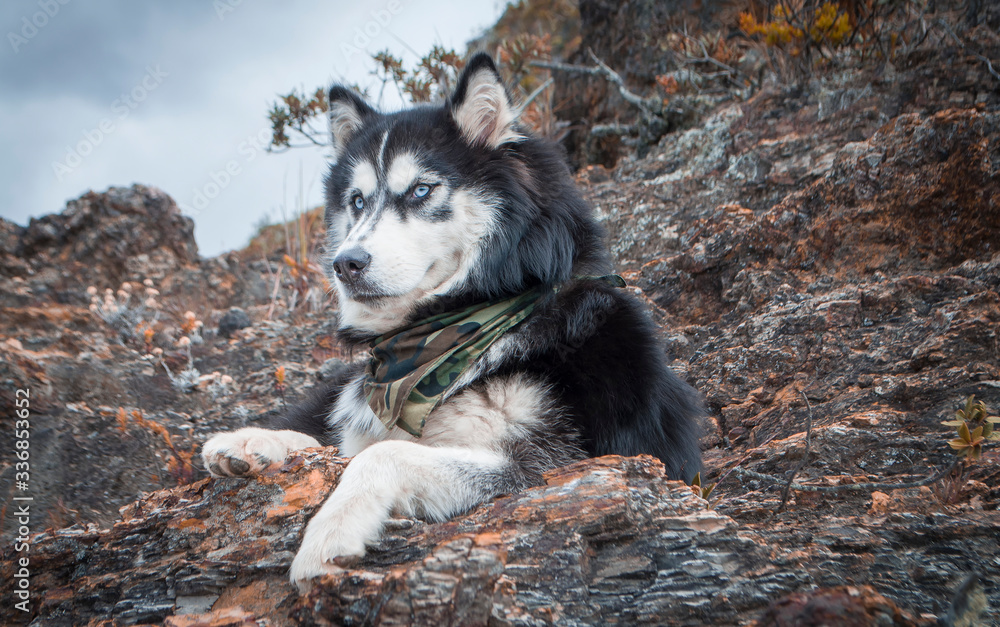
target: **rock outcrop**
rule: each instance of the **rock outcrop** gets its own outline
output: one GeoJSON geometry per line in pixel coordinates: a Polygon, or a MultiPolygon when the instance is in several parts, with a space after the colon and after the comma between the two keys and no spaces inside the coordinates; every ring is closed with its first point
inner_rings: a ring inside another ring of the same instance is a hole
{"type": "Polygon", "coordinates": [[[91,192],[68,203],[64,212],[31,220],[26,229],[4,221],[3,264],[5,283],[17,277],[22,280],[5,286],[6,304],[14,304],[31,296],[47,296],[50,292],[54,300],[62,302],[80,301],[80,283],[118,285],[129,277],[160,279],[198,262],[197,248],[194,242],[194,222],[182,214],[172,199],[157,188],[136,185],[130,188],[113,188],[102,194],[91,192]]]}
{"type": "Polygon", "coordinates": [[[269,286],[245,266],[259,259],[241,260],[234,252],[210,259],[200,259],[194,237],[194,224],[191,218],[184,216],[172,198],[154,186],[134,185],[130,187],[113,187],[102,193],[90,192],[68,203],[63,212],[32,219],[25,228],[0,218],[0,307],[19,307],[48,301],[63,305],[88,304],[86,288],[91,285],[116,289],[122,282],[152,280],[163,295],[183,298],[212,307],[255,304],[269,296],[269,286]]]}

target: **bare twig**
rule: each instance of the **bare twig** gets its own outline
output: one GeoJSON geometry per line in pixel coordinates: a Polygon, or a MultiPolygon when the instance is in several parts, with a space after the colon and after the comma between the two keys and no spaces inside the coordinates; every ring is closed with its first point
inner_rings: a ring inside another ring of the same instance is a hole
{"type": "Polygon", "coordinates": [[[290,143],[286,146],[278,147],[271,145],[265,148],[265,151],[272,154],[282,154],[293,149],[304,148],[309,148],[315,145],[315,142],[307,144],[304,143],[300,144],[294,144],[290,143]]]}
{"type": "Polygon", "coordinates": [[[947,33],[965,50],[985,63],[990,74],[1000,81],[1000,74],[995,70],[991,61],[986,57],[977,53],[957,35],[948,23],[944,19],[940,19],[936,22],[944,28],[947,33]]]}
{"type": "Polygon", "coordinates": [[[700,58],[691,57],[685,60],[688,62],[703,62],[712,64],[729,73],[732,75],[740,75],[747,76],[737,69],[730,66],[709,55],[705,44],[701,40],[693,38],[685,34],[684,37],[697,43],[698,43],[702,50],[703,56],[700,58]]]}
{"type": "Polygon", "coordinates": [[[266,320],[270,320],[275,306],[280,284],[280,279],[282,272],[282,268],[280,265],[274,280],[274,286],[271,297],[271,301],[266,318],[266,320]]]}
{"type": "Polygon", "coordinates": [[[630,91],[626,86],[621,76],[597,57],[592,51],[588,51],[598,67],[581,66],[557,62],[533,61],[528,64],[532,67],[567,72],[572,72],[605,77],[617,86],[619,92],[626,101],[634,105],[647,114],[657,116],[661,114],[661,107],[658,98],[646,99],[630,91]]]}
{"type": "Polygon", "coordinates": [[[763,442],[751,449],[738,461],[722,474],[716,482],[716,488],[720,484],[733,472],[755,453],[771,442],[777,434],[773,434],[763,442]]]}
{"type": "Polygon", "coordinates": [[[517,113],[518,118],[542,92],[554,83],[554,79],[550,77],[540,86],[531,93],[520,106],[517,113]]]}
{"type": "Polygon", "coordinates": [[[551,61],[531,61],[528,66],[544,69],[574,73],[580,73],[595,76],[602,75],[602,71],[598,68],[586,66],[575,65],[566,63],[551,61]]]}
{"type": "Polygon", "coordinates": [[[989,72],[996,78],[1000,81],[1000,74],[995,70],[991,61],[986,57],[977,53],[973,52],[972,54],[978,58],[986,64],[989,72]]]}
{"type": "Polygon", "coordinates": [[[261,252],[262,259],[264,266],[267,271],[269,278],[274,279],[274,274],[270,268],[270,264],[263,252],[261,252]]]}
{"type": "Polygon", "coordinates": [[[626,86],[621,76],[607,65],[589,48],[588,53],[591,58],[612,82],[616,84],[623,98],[627,101],[638,107],[645,112],[654,115],[659,115],[661,108],[659,105],[659,99],[648,99],[640,97],[629,90],[626,86]]]}
{"type": "Polygon", "coordinates": [[[592,127],[590,132],[594,137],[633,135],[638,132],[638,127],[633,124],[599,124],[592,127]]]}
{"type": "Polygon", "coordinates": [[[810,453],[812,421],[812,409],[807,397],[801,389],[799,391],[806,405],[808,411],[806,419],[806,424],[805,449],[802,460],[799,463],[792,471],[782,492],[780,505],[775,511],[773,515],[776,515],[784,510],[786,506],[790,490],[794,482],[795,477],[805,466],[808,462],[810,453]]]}
{"type": "Polygon", "coordinates": [[[307,124],[297,124],[289,121],[288,126],[291,130],[298,132],[302,136],[310,142],[307,144],[293,144],[289,142],[285,146],[277,147],[270,143],[264,151],[274,154],[281,154],[295,148],[306,148],[314,146],[324,148],[329,147],[325,132],[318,131],[307,124]]]}
{"type": "Polygon", "coordinates": [[[325,134],[314,129],[307,125],[292,125],[293,130],[296,130],[314,145],[323,148],[327,147],[327,143],[325,140],[325,134]],[[314,134],[324,139],[323,140],[319,140],[314,137],[314,134]]]}
{"type": "MultiPolygon", "coordinates": [[[[863,483],[832,486],[819,486],[803,484],[791,483],[789,487],[795,490],[809,492],[828,493],[844,491],[859,491],[905,489],[926,486],[940,480],[952,472],[961,462],[961,458],[956,458],[951,464],[938,472],[917,482],[893,484],[889,483],[863,483]]],[[[760,480],[768,481],[777,484],[784,483],[784,480],[773,476],[737,467],[735,471],[738,475],[760,480]]]]}

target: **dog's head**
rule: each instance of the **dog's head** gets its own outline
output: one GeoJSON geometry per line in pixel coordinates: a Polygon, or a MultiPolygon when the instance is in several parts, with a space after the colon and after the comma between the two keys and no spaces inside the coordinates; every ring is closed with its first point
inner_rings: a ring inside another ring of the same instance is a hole
{"type": "Polygon", "coordinates": [[[376,335],[405,324],[414,314],[437,300],[478,301],[513,295],[538,284],[552,284],[567,280],[583,266],[604,266],[600,231],[576,191],[559,149],[546,142],[528,136],[518,125],[515,111],[490,56],[481,53],[469,59],[450,98],[441,106],[423,106],[389,114],[380,114],[349,89],[335,85],[329,92],[330,126],[336,160],[326,179],[327,271],[339,294],[342,328],[376,335]]]}

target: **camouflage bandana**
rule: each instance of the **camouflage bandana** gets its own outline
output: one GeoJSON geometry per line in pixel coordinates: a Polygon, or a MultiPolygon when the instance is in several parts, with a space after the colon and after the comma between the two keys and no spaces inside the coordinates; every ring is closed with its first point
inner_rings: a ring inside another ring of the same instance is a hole
{"type": "Polygon", "coordinates": [[[387,429],[397,426],[415,436],[420,437],[427,416],[437,407],[456,380],[475,362],[478,357],[504,333],[528,317],[541,297],[552,292],[552,288],[535,288],[513,298],[474,305],[461,310],[432,316],[377,338],[371,344],[371,358],[367,364],[364,388],[369,405],[387,429]]]}

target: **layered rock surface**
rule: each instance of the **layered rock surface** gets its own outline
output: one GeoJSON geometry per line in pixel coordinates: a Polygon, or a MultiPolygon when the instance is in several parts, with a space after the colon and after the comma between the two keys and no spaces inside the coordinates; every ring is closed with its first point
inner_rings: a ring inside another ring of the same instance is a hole
{"type": "MultiPolygon", "coordinates": [[[[81,625],[109,618],[120,625],[164,621],[169,625],[288,624],[455,625],[638,624],[744,624],[771,600],[793,590],[843,582],[843,575],[876,583],[900,582],[918,568],[929,579],[947,572],[953,558],[944,548],[987,552],[1000,528],[986,517],[954,521],[906,517],[790,525],[786,522],[764,534],[710,508],[684,484],[664,480],[662,465],[654,459],[606,457],[579,463],[547,474],[544,486],[499,499],[445,524],[394,518],[381,542],[356,567],[325,577],[302,598],[285,577],[304,524],[335,484],[345,462],[331,451],[310,450],[288,460],[283,467],[253,479],[206,480],[154,494],[121,510],[121,520],[109,529],[75,528],[46,532],[33,538],[32,561],[44,625],[81,625]]],[[[901,625],[919,622],[885,598],[871,608],[856,590],[846,611],[901,625]]],[[[984,558],[968,565],[988,567],[984,558]]]]}

